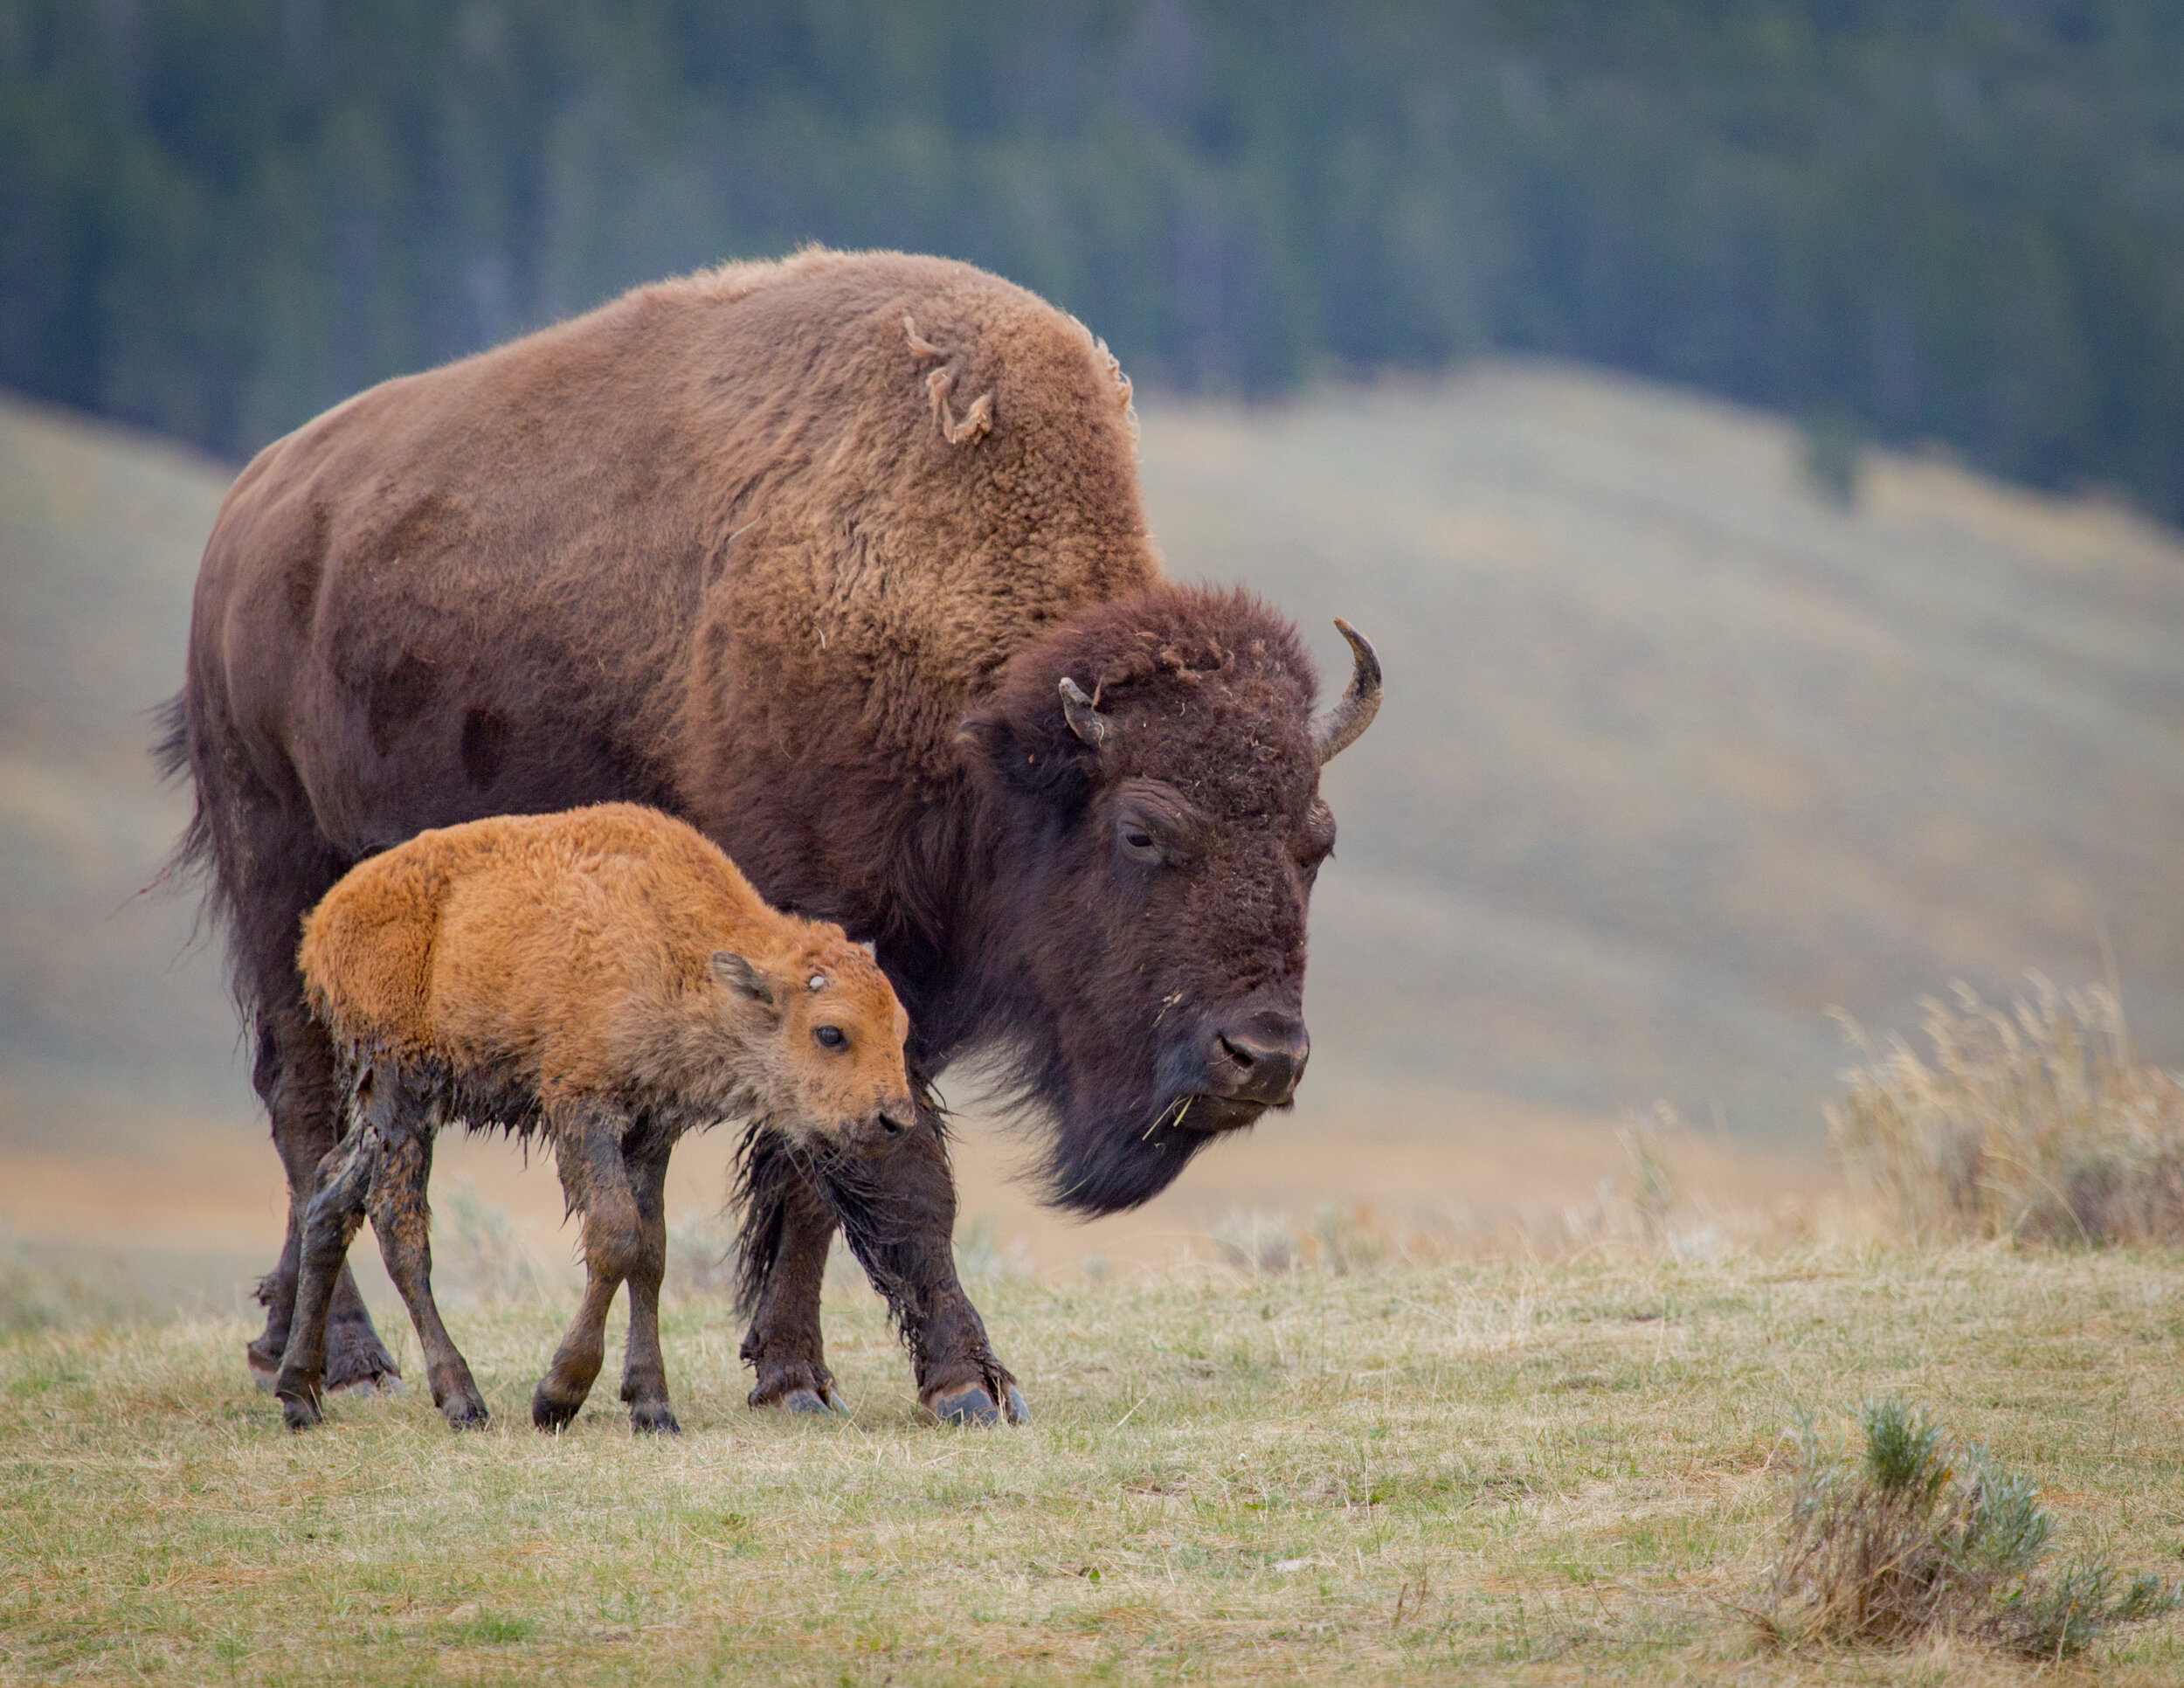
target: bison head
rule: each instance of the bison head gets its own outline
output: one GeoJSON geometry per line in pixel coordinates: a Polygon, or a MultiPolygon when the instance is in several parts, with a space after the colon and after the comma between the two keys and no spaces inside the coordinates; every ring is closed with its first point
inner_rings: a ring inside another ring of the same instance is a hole
{"type": "Polygon", "coordinates": [[[1135,1207],[1165,1187],[1202,1145],[1291,1102],[1310,1050],[1302,1012],[1308,896],[1337,830],[1318,788],[1320,765],[1363,731],[1379,704],[1379,673],[1369,646],[1344,625],[1356,654],[1355,679],[1340,703],[1316,716],[1314,670],[1291,622],[1247,594],[1165,585],[1088,611],[1013,657],[992,698],[964,724],[983,780],[987,948],[994,995],[985,1006],[1007,1028],[1013,1080],[1055,1110],[1058,1128],[1046,1168],[1051,1200],[1089,1214],[1135,1207]]]}

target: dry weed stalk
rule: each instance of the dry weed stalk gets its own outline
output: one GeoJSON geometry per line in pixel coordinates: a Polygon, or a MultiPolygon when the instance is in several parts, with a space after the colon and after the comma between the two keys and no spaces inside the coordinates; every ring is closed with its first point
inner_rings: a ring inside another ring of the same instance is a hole
{"type": "Polygon", "coordinates": [[[2105,1562],[2077,1565],[2052,1575],[2040,1568],[2050,1548],[2054,1524],[2028,1482],[2006,1470],[1982,1448],[1952,1449],[1937,1424],[1900,1401],[1870,1401],[1862,1415],[1863,1453],[1856,1465],[1823,1456],[1809,1425],[1802,1427],[1802,1456],[1783,1549],[1774,1568],[1770,1611],[1754,1615],[1767,1639],[1778,1644],[1803,1639],[1897,1647],[1938,1634],[1962,1636],[2036,1660],[2075,1656],[2106,1630],[2164,1615],[2184,1601],[2184,1591],[2148,1574],[2124,1580],[2105,1562]]]}
{"type": "Polygon", "coordinates": [[[2031,992],[2006,1011],[1988,1007],[1959,982],[1953,1008],[1929,998],[1923,1006],[1931,1059],[1924,1059],[1900,1036],[1878,1051],[1855,1021],[1837,1014],[1865,1064],[1844,1075],[1849,1094],[1827,1111],[1832,1148],[1850,1168],[1869,1177],[1914,1234],[1927,1241],[1999,1237],[2070,1246],[2184,1242],[2184,1077],[2139,1062],[2116,994],[2098,986],[2065,993],[2035,975],[2031,992]]]}

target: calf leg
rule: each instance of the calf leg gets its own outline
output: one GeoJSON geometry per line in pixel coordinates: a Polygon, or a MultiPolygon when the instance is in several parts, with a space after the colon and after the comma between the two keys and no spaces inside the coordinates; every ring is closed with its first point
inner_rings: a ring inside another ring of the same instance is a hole
{"type": "Polygon", "coordinates": [[[570,1208],[581,1214],[587,1280],[583,1303],[535,1393],[531,1414],[536,1428],[557,1431],[570,1422],[581,1408],[604,1360],[605,1320],[615,1293],[632,1269],[641,1248],[638,1212],[620,1148],[627,1122],[602,1109],[585,1108],[573,1112],[554,1126],[557,1164],[570,1208]]]}
{"type": "Polygon", "coordinates": [[[630,1404],[633,1431],[679,1434],[681,1428],[670,1409],[659,1330],[659,1300],[666,1259],[664,1186],[673,1138],[657,1127],[639,1127],[640,1144],[625,1157],[638,1224],[639,1251],[629,1272],[630,1323],[621,1399],[630,1404]]]}
{"type": "Polygon", "coordinates": [[[349,1132],[342,1144],[324,1158],[293,1245],[297,1257],[297,1275],[287,1320],[286,1344],[273,1387],[290,1429],[301,1430],[318,1422],[326,1358],[328,1317],[338,1282],[346,1272],[346,1256],[363,1216],[382,1150],[382,1140],[361,1106],[352,1105],[349,1132]]]}
{"type": "MultiPolygon", "coordinates": [[[[246,1348],[246,1357],[262,1387],[271,1383],[288,1346],[299,1280],[306,1210],[315,1197],[321,1165],[335,1146],[342,1097],[331,1042],[302,1003],[292,961],[283,957],[280,975],[260,988],[279,1000],[260,1004],[253,1083],[270,1115],[274,1141],[286,1169],[290,1194],[287,1238],[280,1263],[259,1285],[259,1297],[267,1309],[266,1328],[246,1348]]],[[[346,1262],[345,1247],[333,1281],[327,1316],[325,1386],[328,1388],[392,1387],[399,1371],[375,1330],[346,1262]]]]}
{"type": "Polygon", "coordinates": [[[779,1139],[762,1134],[745,1147],[743,1180],[744,1292],[753,1307],[752,1321],[741,1346],[741,1358],[757,1372],[748,1405],[803,1413],[848,1410],[825,1362],[820,1314],[824,1269],[838,1221],[818,1184],[792,1160],[779,1139]]]}
{"type": "Polygon", "coordinates": [[[419,1097],[379,1131],[383,1146],[368,1197],[369,1214],[388,1273],[402,1296],[418,1335],[433,1400],[454,1429],[483,1429],[488,1422],[488,1411],[464,1358],[453,1342],[438,1311],[431,1284],[430,1211],[427,1193],[437,1124],[434,1108],[419,1097]]]}
{"type": "Polygon", "coordinates": [[[867,1160],[847,1159],[827,1163],[826,1187],[853,1250],[889,1307],[910,1349],[921,1403],[943,1422],[992,1423],[1005,1415],[1013,1424],[1029,1422],[1028,1406],[1014,1378],[992,1354],[982,1320],[957,1279],[951,1247],[957,1200],[939,1115],[922,1102],[916,1124],[885,1156],[867,1160]]]}

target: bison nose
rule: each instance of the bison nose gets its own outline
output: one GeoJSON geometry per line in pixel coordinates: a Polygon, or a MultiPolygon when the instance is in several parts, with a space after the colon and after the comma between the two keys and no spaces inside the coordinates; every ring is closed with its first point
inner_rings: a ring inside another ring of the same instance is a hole
{"type": "Polygon", "coordinates": [[[1247,1016],[1220,1030],[1215,1037],[1216,1069],[1226,1066],[1234,1079],[1227,1093],[1234,1098],[1275,1107],[1289,1102],[1309,1060],[1310,1041],[1301,1017],[1276,1010],[1265,1010],[1247,1016]]]}
{"type": "Polygon", "coordinates": [[[914,1119],[914,1109],[909,1102],[883,1104],[876,1112],[876,1122],[881,1131],[889,1138],[899,1137],[909,1130],[914,1119]]]}

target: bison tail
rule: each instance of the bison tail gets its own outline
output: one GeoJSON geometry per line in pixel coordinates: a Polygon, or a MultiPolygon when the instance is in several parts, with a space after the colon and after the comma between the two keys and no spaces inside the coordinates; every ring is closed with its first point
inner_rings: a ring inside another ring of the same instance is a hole
{"type": "MultiPolygon", "coordinates": [[[[208,923],[217,930],[228,927],[231,910],[226,907],[217,875],[213,875],[214,838],[202,787],[193,789],[190,816],[176,842],[154,877],[138,895],[192,882],[211,880],[211,893],[201,905],[191,936],[193,943],[202,937],[208,923]]],[[[161,782],[170,785],[191,774],[186,693],[179,692],[151,710],[159,730],[150,753],[161,782]]]]}

